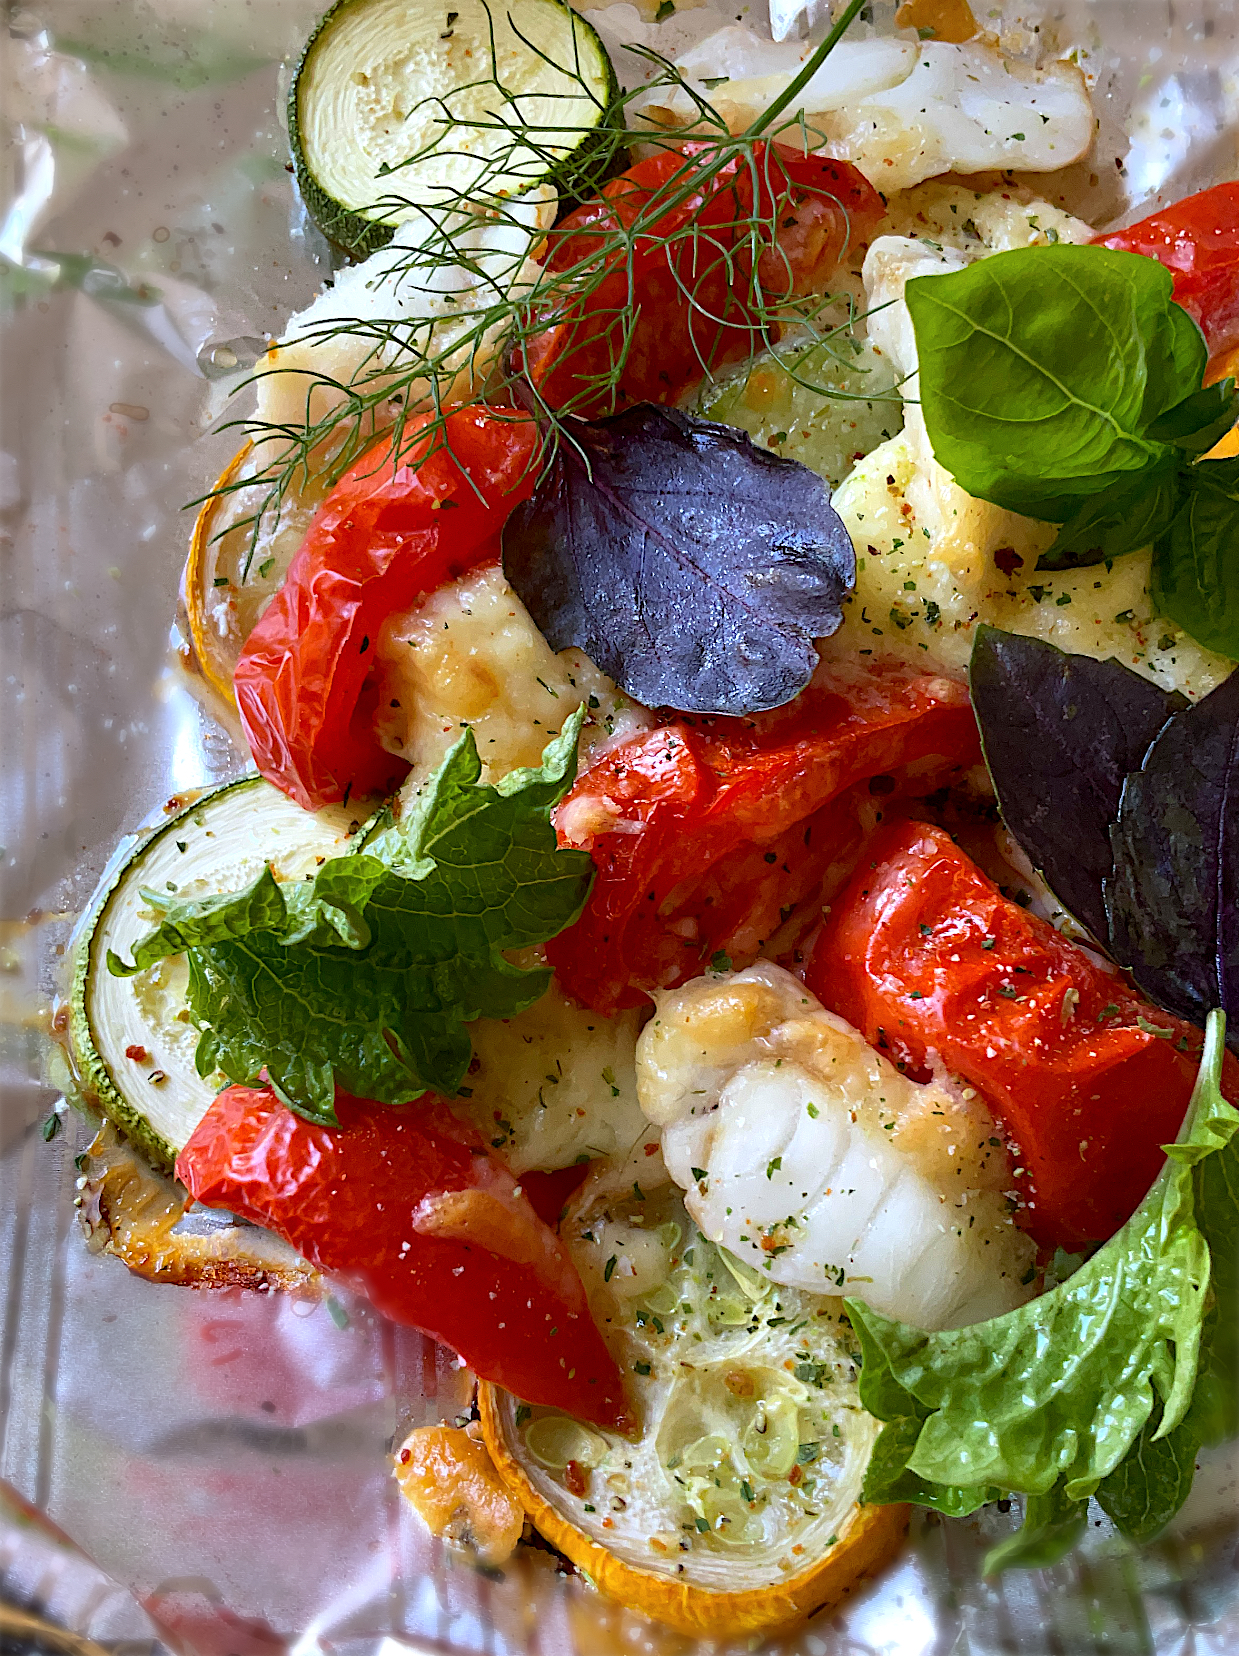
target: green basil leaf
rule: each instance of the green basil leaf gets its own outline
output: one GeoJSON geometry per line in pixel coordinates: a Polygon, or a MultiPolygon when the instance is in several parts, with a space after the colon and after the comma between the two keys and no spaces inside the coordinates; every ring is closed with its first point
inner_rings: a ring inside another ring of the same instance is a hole
{"type": "Polygon", "coordinates": [[[288,1106],[315,1121],[334,1124],[335,1087],[384,1103],[407,1102],[428,1088],[454,1094],[464,1076],[473,1051],[465,1025],[480,1015],[509,1018],[535,1002],[550,984],[550,971],[513,966],[502,953],[547,940],[576,918],[588,893],[593,868],[587,853],[558,850],[549,813],[574,780],[581,711],[545,750],[542,768],[515,772],[495,787],[479,784],[480,763],[471,730],[455,745],[404,821],[370,833],[361,849],[327,860],[312,880],[281,888],[268,870],[246,891],[195,903],[164,905],[162,922],[134,950],[134,971],[168,954],[188,953],[190,1009],[203,1031],[197,1056],[200,1074],[220,1069],[233,1081],[253,1084],[264,1074],[288,1106]]]}
{"type": "Polygon", "coordinates": [[[1113,1238],[1060,1285],[1009,1314],[975,1326],[930,1333],[887,1319],[859,1300],[847,1300],[848,1313],[861,1339],[864,1368],[874,1375],[861,1400],[877,1417],[905,1423],[923,1416],[913,1442],[911,1427],[901,1423],[887,1454],[882,1476],[886,1487],[897,1487],[901,1473],[890,1450],[906,1451],[905,1471],[933,1486],[978,1491],[994,1487],[1054,1499],[1060,1503],[1082,1502],[1124,1459],[1156,1410],[1161,1409],[1153,1440],[1165,1439],[1185,1417],[1193,1396],[1210,1276],[1210,1253],[1196,1214],[1196,1193],[1209,1160],[1232,1145],[1239,1117],[1219,1090],[1226,1021],[1220,1011],[1210,1017],[1201,1066],[1181,1140],[1140,1208],[1113,1238]]]}
{"type": "Polygon", "coordinates": [[[1086,501],[1062,526],[1056,539],[1037,561],[1037,570],[1059,571],[1090,566],[1151,545],[1170,528],[1186,494],[1181,460],[1173,455],[1086,501]]]}
{"type": "Polygon", "coordinates": [[[1169,440],[1160,434],[1165,421],[1178,436],[1185,428],[1183,422],[1194,417],[1190,411],[1193,399],[1198,394],[1208,361],[1208,349],[1202,330],[1187,310],[1172,301],[1167,309],[1160,337],[1152,342],[1148,355],[1148,379],[1144,415],[1147,433],[1159,441],[1169,440]]]}
{"type": "Polygon", "coordinates": [[[921,407],[935,456],[970,494],[1029,516],[1060,522],[1071,517],[1085,500],[1168,461],[1168,446],[1149,435],[1155,421],[1198,391],[1208,353],[1198,327],[1172,300],[1172,275],[1154,260],[1112,249],[1063,245],[1010,250],[947,274],[914,278],[905,289],[918,347],[921,407]]]}
{"type": "Polygon", "coordinates": [[[1196,463],[1183,472],[1188,498],[1171,525],[1156,544],[1153,562],[1153,598],[1160,609],[1185,628],[1197,642],[1231,659],[1239,658],[1239,461],[1238,457],[1196,463]]]}
{"type": "Polygon", "coordinates": [[[1158,418],[1150,428],[1150,435],[1159,441],[1166,442],[1191,454],[1204,454],[1229,431],[1239,417],[1239,395],[1233,378],[1226,378],[1196,392],[1158,418]]]}

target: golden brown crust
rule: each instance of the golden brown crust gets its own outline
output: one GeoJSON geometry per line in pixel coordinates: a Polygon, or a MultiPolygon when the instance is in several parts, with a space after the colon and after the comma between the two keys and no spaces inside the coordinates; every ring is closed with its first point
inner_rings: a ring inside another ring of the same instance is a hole
{"type": "Polygon", "coordinates": [[[233,1221],[198,1233],[177,1230],[191,1201],[178,1181],[154,1170],[110,1122],[104,1120],[88,1152],[79,1191],[80,1214],[91,1248],[120,1258],[132,1272],[149,1280],[195,1287],[302,1288],[317,1282],[317,1272],[279,1237],[257,1227],[233,1221]]]}
{"type": "Polygon", "coordinates": [[[857,1506],[830,1552],[787,1580],[740,1592],[720,1592],[630,1566],[587,1536],[539,1494],[509,1446],[503,1430],[498,1388],[482,1381],[478,1397],[484,1440],[496,1469],[521,1502],[535,1528],[586,1574],[604,1594],[692,1637],[716,1637],[754,1633],[768,1634],[794,1626],[817,1610],[837,1603],[897,1552],[908,1526],[908,1506],[857,1506]]]}
{"type": "Polygon", "coordinates": [[[493,1567],[507,1561],[521,1536],[526,1518],[520,1502],[494,1467],[475,1423],[464,1429],[443,1424],[413,1429],[394,1453],[395,1475],[404,1495],[434,1535],[442,1537],[483,1564],[493,1567]]]}

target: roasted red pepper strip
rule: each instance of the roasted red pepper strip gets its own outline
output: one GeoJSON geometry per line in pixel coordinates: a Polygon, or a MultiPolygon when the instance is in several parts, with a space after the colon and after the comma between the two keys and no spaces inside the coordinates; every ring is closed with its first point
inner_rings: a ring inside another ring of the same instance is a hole
{"type": "Polygon", "coordinates": [[[407,765],[381,748],[373,730],[376,694],[372,648],[384,620],[463,571],[498,557],[502,525],[509,511],[532,491],[536,431],[532,420],[477,405],[450,413],[439,444],[429,434],[394,463],[389,444],[372,448],[342,477],[317,513],[281,587],[247,640],[233,677],[238,710],[251,751],[261,773],[305,808],[384,790],[404,775],[407,765]]]}
{"type": "Polygon", "coordinates": [[[1200,1032],[1155,1008],[1085,951],[1002,894],[941,828],[906,822],[882,830],[866,848],[864,861],[821,932],[806,975],[807,987],[894,1061],[917,1074],[936,1056],[949,1072],[979,1090],[1021,1150],[1027,1201],[1019,1220],[1040,1243],[1073,1249],[1112,1236],[1143,1198],[1163,1163],[1162,1145],[1174,1139],[1187,1109],[1201,1044],[1200,1032]]]}
{"type": "Polygon", "coordinates": [[[547,956],[568,992],[601,1013],[642,1003],[649,988],[681,983],[703,968],[717,950],[749,956],[778,929],[781,909],[820,886],[829,868],[854,853],[862,835],[858,809],[872,777],[886,776],[879,799],[895,791],[926,794],[980,760],[978,737],[966,690],[955,681],[888,663],[819,678],[789,706],[750,718],[681,718],[605,752],[581,777],[555,815],[561,843],[589,848],[599,872],[581,918],[547,945],[547,956]]]}
{"type": "Polygon", "coordinates": [[[1194,317],[1204,332],[1211,356],[1239,343],[1239,181],[1228,181],[1182,200],[1128,228],[1095,238],[1095,244],[1153,257],[1173,272],[1173,298],[1194,317]]]}
{"type": "Polygon", "coordinates": [[[648,158],[604,185],[598,197],[575,209],[552,234],[548,271],[587,273],[591,291],[528,348],[529,371],[549,404],[592,418],[642,401],[673,402],[710,369],[748,356],[765,343],[751,298],[752,266],[743,256],[750,233],[769,227],[770,245],[759,259],[758,276],[766,302],[772,307],[791,294],[823,289],[849,246],[858,252],[884,217],[883,201],[861,173],[848,163],[763,143],[717,167],[715,147],[691,144],[648,158]],[[699,177],[675,177],[697,155],[699,177]]]}
{"type": "Polygon", "coordinates": [[[312,1263],[358,1289],[384,1316],[419,1329],[457,1351],[478,1374],[529,1400],[605,1425],[623,1425],[626,1407],[622,1379],[590,1316],[584,1291],[565,1247],[536,1214],[505,1167],[437,1100],[398,1109],[336,1094],[339,1130],[312,1124],[289,1111],[269,1090],[232,1085],[218,1096],[178,1158],[175,1171],[195,1199],[207,1206],[220,1206],[277,1232],[312,1263]]]}

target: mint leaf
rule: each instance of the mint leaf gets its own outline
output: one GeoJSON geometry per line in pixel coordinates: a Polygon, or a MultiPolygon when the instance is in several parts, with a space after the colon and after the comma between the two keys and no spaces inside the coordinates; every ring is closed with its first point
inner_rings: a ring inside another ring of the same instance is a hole
{"type": "Polygon", "coordinates": [[[110,973],[117,976],[131,976],[167,956],[184,952],[191,940],[197,943],[214,943],[245,935],[256,928],[280,926],[285,920],[287,911],[284,896],[268,866],[244,892],[215,895],[204,899],[174,903],[165,894],[143,889],[140,894],[150,910],[163,916],[162,923],[135,946],[133,964],[127,965],[110,949],[107,958],[110,973]]]}
{"type": "Polygon", "coordinates": [[[1186,629],[1197,642],[1232,659],[1239,656],[1239,458],[1203,461],[1185,468],[1186,501],[1155,546],[1153,564],[1153,596],[1158,608],[1186,629]]]}
{"type": "MultiPolygon", "coordinates": [[[[1086,500],[1169,463],[1176,451],[1153,434],[1158,420],[1172,411],[1189,412],[1187,400],[1199,391],[1208,353],[1200,329],[1172,299],[1172,275],[1153,259],[1106,248],[1060,245],[1007,251],[945,275],[914,278],[905,289],[918,347],[922,411],[935,456],[969,493],[1029,516],[1054,521],[1069,520],[1086,500]]],[[[1202,423],[1217,414],[1212,405],[1199,411],[1202,423]]]]}
{"type": "MultiPolygon", "coordinates": [[[[1079,1523],[1073,1507],[1101,1488],[1137,1445],[1163,1444],[1194,1409],[1222,1425],[1209,1403],[1213,1369],[1211,1348],[1197,1373],[1210,1281],[1210,1239],[1217,1245],[1218,1285],[1233,1312],[1236,1265],[1222,1254],[1239,1233],[1236,1132],[1239,1116],[1219,1092],[1225,1018],[1217,1011],[1209,1018],[1204,1055],[1183,1133],[1142,1205],[1122,1229],[1062,1284],[1008,1315],[968,1328],[928,1333],[885,1318],[861,1301],[848,1299],[847,1310],[862,1342],[861,1403],[887,1424],[878,1440],[881,1465],[866,1498],[908,1499],[930,1505],[989,1499],[998,1488],[1047,1499],[1027,1514],[1028,1536],[998,1559],[1012,1564],[1051,1555],[1079,1523]]],[[[1139,1468],[1106,1485],[1107,1497],[1139,1519],[1139,1468]]],[[[1177,1465],[1183,1466],[1185,1441],[1192,1426],[1171,1446],[1177,1465]]]]}
{"type": "Polygon", "coordinates": [[[580,711],[545,751],[542,768],[512,773],[497,786],[479,785],[480,764],[471,730],[454,746],[404,822],[372,830],[358,849],[327,861],[311,881],[280,887],[268,869],[247,890],[195,903],[164,905],[160,926],[137,944],[133,965],[108,961],[115,972],[137,971],[168,954],[188,953],[190,1009],[202,1029],[197,1058],[200,1074],[219,1069],[235,1082],[255,1083],[263,1071],[287,1105],[309,1119],[333,1125],[335,1087],[386,1103],[406,1102],[428,1089],[454,1094],[471,1059],[466,1023],[482,1014],[509,1018],[538,1000],[550,981],[549,970],[514,967],[502,952],[544,942],[577,917],[588,892],[593,867],[586,853],[558,850],[549,813],[574,780],[580,711]]]}

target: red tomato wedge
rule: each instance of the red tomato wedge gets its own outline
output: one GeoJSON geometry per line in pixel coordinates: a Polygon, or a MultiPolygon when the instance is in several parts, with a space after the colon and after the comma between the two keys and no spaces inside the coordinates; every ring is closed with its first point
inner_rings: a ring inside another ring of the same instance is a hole
{"type": "Polygon", "coordinates": [[[537,438],[533,421],[512,412],[478,405],[451,412],[439,441],[431,433],[394,460],[389,439],[369,450],[338,482],[314,518],[284,582],[246,642],[233,676],[236,701],[247,740],[260,773],[305,808],[385,790],[401,778],[408,766],[380,746],[373,729],[377,695],[372,646],[385,619],[469,568],[498,558],[502,525],[511,509],[532,491],[537,438]]]}
{"type": "Polygon", "coordinates": [[[860,250],[886,213],[881,197],[851,164],[763,142],[716,168],[708,165],[716,150],[690,142],[637,163],[564,219],[551,236],[547,270],[584,279],[591,289],[527,348],[530,373],[549,405],[593,418],[644,401],[671,403],[718,365],[743,358],[774,340],[763,337],[753,292],[750,235],[769,231],[756,273],[766,304],[773,306],[792,295],[823,289],[848,248],[860,250]],[[681,178],[686,160],[701,155],[698,171],[681,178]]]}
{"type": "Polygon", "coordinates": [[[897,793],[926,795],[981,759],[978,736],[966,689],[952,680],[889,663],[819,676],[792,704],[752,718],[682,717],[612,748],[586,770],[555,814],[561,844],[589,848],[598,872],[580,920],[547,944],[547,955],[567,991],[603,1014],[643,1002],[649,989],[682,983],[703,969],[718,950],[748,956],[773,935],[787,906],[818,892],[829,869],[853,856],[862,838],[862,806],[897,793]],[[870,778],[883,778],[871,796],[870,778]]]}
{"type": "MultiPolygon", "coordinates": [[[[903,1068],[922,1073],[935,1053],[946,1069],[980,1091],[1020,1148],[1028,1190],[1020,1221],[1041,1244],[1072,1249],[1110,1237],[1137,1207],[1163,1164],[1162,1145],[1175,1138],[1187,1109],[1202,1043],[1200,1032],[1152,1006],[1117,974],[1001,893],[940,828],[905,821],[883,830],[868,845],[864,861],[821,932],[805,978],[810,990],[903,1068]]],[[[1232,1093],[1239,1068],[1228,1058],[1227,1092],[1232,1093]]]]}
{"type": "Polygon", "coordinates": [[[1095,238],[1095,244],[1153,257],[1173,272],[1173,298],[1194,317],[1202,329],[1212,356],[1239,342],[1239,181],[1230,181],[1192,195],[1126,229],[1095,238]]]}
{"type": "Polygon", "coordinates": [[[532,1207],[511,1174],[439,1100],[398,1108],[336,1094],[339,1130],[309,1123],[286,1108],[270,1090],[231,1085],[217,1097],[176,1161],[176,1173],[197,1201],[231,1211],[278,1233],[312,1263],[359,1290],[385,1317],[420,1329],[458,1352],[477,1373],[530,1402],[542,1403],[609,1427],[626,1424],[623,1380],[592,1320],[583,1288],[565,1247],[532,1207]]]}

